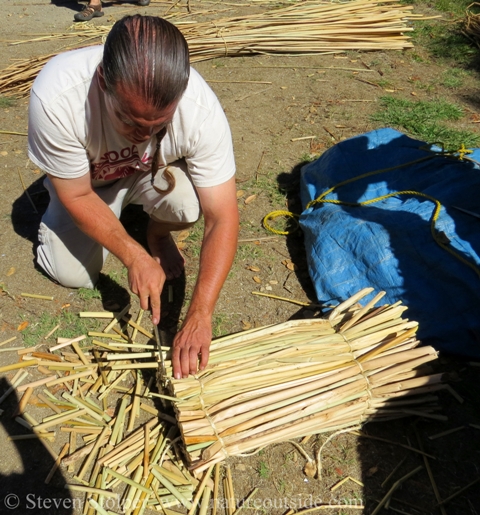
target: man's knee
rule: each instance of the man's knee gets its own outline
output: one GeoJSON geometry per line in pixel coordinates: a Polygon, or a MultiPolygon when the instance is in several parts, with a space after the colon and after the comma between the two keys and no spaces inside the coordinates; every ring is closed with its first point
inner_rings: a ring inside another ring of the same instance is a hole
{"type": "Polygon", "coordinates": [[[68,264],[64,262],[59,267],[55,259],[44,245],[40,245],[37,250],[37,264],[47,275],[62,286],[72,288],[84,288],[93,289],[98,279],[99,273],[92,273],[82,266],[77,266],[73,263],[68,264]]]}
{"type": "Polygon", "coordinates": [[[37,263],[49,276],[63,286],[74,288],[94,288],[104,261],[103,251],[102,247],[75,228],[59,235],[50,229],[45,223],[41,221],[39,232],[39,245],[37,249],[37,263]]]}

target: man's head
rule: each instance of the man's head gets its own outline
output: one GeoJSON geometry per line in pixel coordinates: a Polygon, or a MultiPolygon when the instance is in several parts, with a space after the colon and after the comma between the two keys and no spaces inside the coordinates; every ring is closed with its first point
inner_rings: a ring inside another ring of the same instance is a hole
{"type": "Polygon", "coordinates": [[[138,144],[149,139],[171,121],[177,105],[187,86],[190,73],[188,46],[182,34],[174,25],[158,17],[134,15],[125,17],[117,22],[112,28],[105,43],[103,61],[99,69],[100,84],[105,93],[107,109],[117,131],[131,141],[138,144]]]}

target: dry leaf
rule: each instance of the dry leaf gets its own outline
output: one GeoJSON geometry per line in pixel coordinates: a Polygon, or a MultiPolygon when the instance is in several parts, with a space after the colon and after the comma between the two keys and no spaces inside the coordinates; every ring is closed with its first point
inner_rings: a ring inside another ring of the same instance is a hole
{"type": "Polygon", "coordinates": [[[40,174],[41,173],[39,169],[36,169],[32,171],[34,172],[32,173],[36,174],[40,174]]]}
{"type": "Polygon", "coordinates": [[[248,265],[247,264],[246,269],[247,269],[254,272],[259,272],[260,270],[260,268],[256,266],[248,265]]]}
{"type": "Polygon", "coordinates": [[[413,90],[411,93],[412,96],[417,96],[417,95],[413,90]]]}
{"type": "Polygon", "coordinates": [[[70,303],[66,303],[62,305],[61,308],[62,309],[64,309],[70,307],[71,304],[70,303]]]}
{"type": "Polygon", "coordinates": [[[251,195],[245,199],[244,203],[247,204],[248,204],[255,200],[257,196],[258,195],[254,194],[252,195],[251,195]]]}
{"type": "Polygon", "coordinates": [[[8,154],[8,152],[6,151],[2,151],[1,150],[0,155],[5,156],[9,155],[8,154]]]}
{"type": "Polygon", "coordinates": [[[273,285],[277,285],[278,283],[278,281],[276,280],[271,280],[270,279],[269,284],[273,285]]]}
{"type": "Polygon", "coordinates": [[[242,325],[242,330],[247,330],[251,328],[252,326],[252,324],[250,322],[246,321],[241,321],[242,325]]]}
{"type": "Polygon", "coordinates": [[[246,193],[245,190],[238,190],[236,193],[236,195],[237,199],[242,198],[245,194],[246,193]]]}
{"type": "Polygon", "coordinates": [[[291,261],[293,260],[287,259],[285,260],[283,260],[282,263],[286,268],[292,271],[297,270],[298,267],[291,261]]]}
{"type": "Polygon", "coordinates": [[[255,282],[260,284],[261,282],[262,284],[262,281],[260,277],[256,276],[254,276],[253,279],[255,282]]]}
{"type": "Polygon", "coordinates": [[[374,466],[369,469],[368,470],[366,476],[369,477],[373,476],[378,470],[378,466],[374,466]]]}
{"type": "Polygon", "coordinates": [[[22,322],[17,328],[17,331],[23,331],[29,324],[29,322],[27,321],[22,322]]]}
{"type": "Polygon", "coordinates": [[[312,459],[305,464],[303,471],[307,477],[314,478],[317,472],[317,468],[315,463],[312,459]]]}
{"type": "Polygon", "coordinates": [[[6,274],[6,276],[10,276],[14,274],[16,270],[15,267],[11,267],[6,274]]]}
{"type": "Polygon", "coordinates": [[[183,250],[187,248],[187,242],[182,241],[177,243],[177,247],[179,250],[183,250]]]}
{"type": "Polygon", "coordinates": [[[177,237],[177,242],[181,242],[188,238],[188,237],[190,234],[191,233],[187,230],[184,230],[180,232],[177,237]]]}

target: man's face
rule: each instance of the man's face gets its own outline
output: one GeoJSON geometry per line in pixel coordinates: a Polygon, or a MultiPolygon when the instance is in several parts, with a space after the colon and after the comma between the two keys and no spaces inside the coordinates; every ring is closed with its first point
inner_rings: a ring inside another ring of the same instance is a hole
{"type": "Polygon", "coordinates": [[[108,115],[116,131],[134,144],[140,144],[149,140],[157,133],[172,121],[178,102],[174,102],[164,109],[160,110],[151,106],[133,92],[127,91],[122,85],[118,85],[114,95],[105,91],[105,103],[108,115]]]}

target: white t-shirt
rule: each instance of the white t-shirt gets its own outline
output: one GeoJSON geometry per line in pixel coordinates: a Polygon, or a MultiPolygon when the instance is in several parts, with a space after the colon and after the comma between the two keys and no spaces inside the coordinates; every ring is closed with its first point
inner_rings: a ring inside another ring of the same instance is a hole
{"type": "MultiPolygon", "coordinates": [[[[47,63],[33,84],[29,109],[28,149],[30,159],[40,168],[51,175],[62,178],[76,178],[90,173],[94,183],[125,177],[139,171],[149,171],[155,148],[155,137],[140,145],[133,144],[115,131],[105,108],[104,96],[94,75],[103,55],[103,46],[93,46],[59,54],[47,63]]],[[[160,165],[166,165],[184,157],[194,185],[200,187],[216,186],[225,182],[235,174],[235,167],[230,129],[222,108],[216,96],[200,75],[192,68],[189,82],[161,144],[160,165]]]]}

